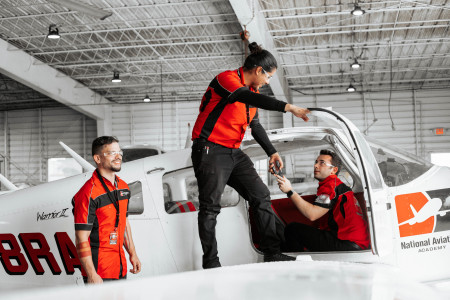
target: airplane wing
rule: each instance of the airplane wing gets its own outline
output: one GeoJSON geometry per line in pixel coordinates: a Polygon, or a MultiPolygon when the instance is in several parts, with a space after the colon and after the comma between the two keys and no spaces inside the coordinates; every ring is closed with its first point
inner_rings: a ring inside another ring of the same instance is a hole
{"type": "Polygon", "coordinates": [[[267,300],[271,299],[284,300],[292,299],[343,300],[369,299],[400,300],[445,299],[439,291],[428,286],[417,282],[408,274],[404,273],[399,269],[391,266],[378,264],[365,264],[325,261],[296,261],[292,262],[281,262],[250,264],[180,273],[162,276],[133,279],[134,274],[128,274],[128,279],[116,282],[106,283],[102,285],[93,285],[88,288],[74,286],[70,287],[66,286],[47,289],[21,291],[2,296],[2,300],[70,299],[122,299],[126,300],[151,299],[181,299],[185,300],[202,299],[212,300],[217,299],[245,300],[250,299],[267,300]]]}
{"type": "Polygon", "coordinates": [[[410,204],[410,207],[412,212],[414,216],[414,217],[399,224],[399,226],[401,226],[408,223],[409,225],[413,225],[413,224],[417,223],[416,218],[417,212],[412,204],[410,204]]]}

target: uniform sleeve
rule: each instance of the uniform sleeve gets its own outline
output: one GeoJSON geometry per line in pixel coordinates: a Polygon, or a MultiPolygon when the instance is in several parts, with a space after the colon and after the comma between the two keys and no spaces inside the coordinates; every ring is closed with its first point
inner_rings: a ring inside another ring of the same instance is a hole
{"type": "Polygon", "coordinates": [[[83,187],[74,197],[72,201],[73,205],[74,220],[75,226],[75,230],[85,230],[89,231],[92,230],[94,221],[96,216],[96,207],[91,195],[90,191],[85,191],[83,187]]]}
{"type": "Polygon", "coordinates": [[[231,103],[236,101],[248,104],[253,106],[259,108],[272,111],[277,111],[285,113],[285,107],[287,103],[268,96],[257,93],[250,91],[247,87],[242,87],[233,92],[228,98],[231,103]]]}
{"type": "Polygon", "coordinates": [[[275,153],[277,152],[275,148],[269,139],[265,130],[259,121],[259,116],[257,111],[251,123],[250,124],[251,130],[252,128],[251,133],[254,138],[261,146],[264,150],[268,156],[270,156],[275,153]]]}
{"type": "Polygon", "coordinates": [[[334,195],[334,191],[330,185],[322,185],[324,186],[320,186],[317,192],[317,197],[313,203],[313,205],[319,206],[323,208],[330,209],[332,209],[336,201],[335,202],[334,195]]]}
{"type": "Polygon", "coordinates": [[[237,76],[235,72],[223,72],[216,76],[217,81],[221,88],[223,88],[227,93],[231,94],[237,90],[238,89],[245,86],[241,83],[241,82],[239,77],[237,76]]]}

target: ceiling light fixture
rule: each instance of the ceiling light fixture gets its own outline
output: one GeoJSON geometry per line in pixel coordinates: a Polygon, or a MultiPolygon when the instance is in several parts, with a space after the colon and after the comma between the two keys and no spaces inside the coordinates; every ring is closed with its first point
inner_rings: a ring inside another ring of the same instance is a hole
{"type": "Polygon", "coordinates": [[[114,71],[113,77],[111,81],[115,83],[117,83],[121,82],[121,79],[119,77],[119,73],[118,71],[114,71]]]}
{"type": "Polygon", "coordinates": [[[58,27],[57,29],[56,24],[51,24],[49,27],[49,32],[47,36],[47,38],[52,39],[59,39],[60,37],[58,27]]]}
{"type": "Polygon", "coordinates": [[[80,12],[100,19],[101,20],[103,20],[112,15],[112,12],[110,12],[102,10],[90,5],[81,3],[77,0],[48,0],[48,1],[65,7],[70,9],[71,10],[80,12]]]}
{"type": "Polygon", "coordinates": [[[148,94],[147,93],[143,100],[145,102],[149,102],[152,100],[150,99],[148,94]]]}
{"type": "Polygon", "coordinates": [[[356,89],[351,83],[347,89],[348,92],[355,92],[356,90],[356,89]]]}
{"type": "Polygon", "coordinates": [[[356,58],[353,63],[351,65],[352,68],[354,69],[358,69],[362,66],[360,65],[356,58]]]}
{"type": "Polygon", "coordinates": [[[351,12],[352,15],[356,16],[360,16],[364,14],[366,12],[356,3],[353,10],[351,12]]]}

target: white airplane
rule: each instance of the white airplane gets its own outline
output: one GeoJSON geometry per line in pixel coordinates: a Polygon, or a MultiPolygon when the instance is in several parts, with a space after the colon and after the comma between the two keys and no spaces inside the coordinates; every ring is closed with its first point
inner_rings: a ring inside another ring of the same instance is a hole
{"type": "MultiPolygon", "coordinates": [[[[317,184],[312,178],[313,163],[320,149],[326,148],[335,151],[344,163],[339,177],[352,188],[368,220],[371,242],[371,250],[358,251],[289,253],[300,260],[292,263],[300,269],[305,261],[318,264],[322,261],[357,262],[396,266],[417,280],[427,282],[444,280],[450,277],[450,214],[437,215],[431,227],[427,222],[400,225],[411,218],[411,205],[422,208],[428,200],[427,196],[444,200],[450,196],[450,168],[433,165],[415,156],[379,142],[361,134],[354,124],[342,115],[327,109],[312,108],[312,116],[331,124],[326,127],[306,127],[270,130],[269,137],[285,162],[285,174],[305,199],[314,200],[317,184]]],[[[132,195],[129,208],[129,218],[137,251],[143,267],[138,275],[129,274],[129,280],[201,269],[202,252],[197,229],[198,192],[190,156],[192,150],[188,148],[124,163],[119,176],[129,183],[132,195]]],[[[83,174],[0,195],[0,293],[27,288],[68,284],[82,284],[81,267],[74,244],[74,230],[71,199],[93,172],[89,171],[83,174]]],[[[218,249],[222,265],[231,266],[263,262],[263,256],[258,249],[258,234],[252,221],[247,203],[230,187],[223,194],[217,228],[218,249]]],[[[256,142],[250,139],[243,142],[242,148],[252,159],[261,177],[270,188],[273,207],[280,218],[280,227],[293,221],[308,223],[287,197],[278,190],[276,182],[267,171],[267,156],[256,142]]]]}
{"type": "Polygon", "coordinates": [[[443,203],[441,199],[437,198],[432,198],[434,199],[431,199],[417,212],[413,205],[411,203],[410,206],[411,210],[414,216],[414,217],[410,219],[399,224],[399,226],[403,225],[407,223],[410,225],[412,225],[416,223],[421,223],[425,221],[434,216],[443,216],[450,210],[446,210],[440,211],[441,208],[443,203]]]}

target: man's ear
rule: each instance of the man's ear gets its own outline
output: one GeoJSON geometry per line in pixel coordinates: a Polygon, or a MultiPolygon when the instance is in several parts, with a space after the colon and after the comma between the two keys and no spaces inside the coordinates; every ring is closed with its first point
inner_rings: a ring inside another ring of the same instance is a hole
{"type": "Polygon", "coordinates": [[[100,164],[101,160],[100,159],[100,155],[96,154],[93,156],[94,161],[98,164],[100,164]]]}
{"type": "Polygon", "coordinates": [[[339,168],[337,167],[333,167],[331,171],[331,175],[336,175],[337,171],[338,173],[339,168]]]}

